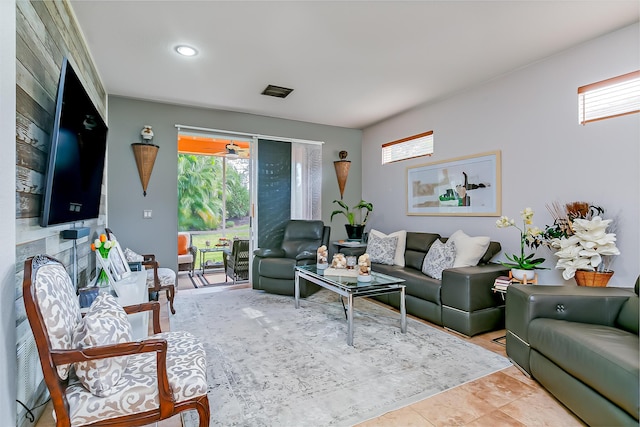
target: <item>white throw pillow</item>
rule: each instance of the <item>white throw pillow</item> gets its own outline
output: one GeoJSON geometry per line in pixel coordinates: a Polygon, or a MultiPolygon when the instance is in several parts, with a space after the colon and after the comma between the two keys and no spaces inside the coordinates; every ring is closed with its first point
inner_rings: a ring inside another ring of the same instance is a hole
{"type": "Polygon", "coordinates": [[[461,267],[472,266],[476,266],[486,251],[490,243],[490,237],[486,236],[470,237],[461,230],[459,230],[451,235],[448,240],[452,240],[455,244],[456,256],[453,268],[461,267]]]}
{"type": "Polygon", "coordinates": [[[141,255],[128,248],[127,247],[124,251],[125,258],[127,259],[127,262],[140,262],[144,261],[144,257],[141,255]]]}
{"type": "Polygon", "coordinates": [[[375,235],[378,237],[398,237],[394,258],[394,264],[403,267],[405,266],[405,261],[404,256],[406,245],[406,230],[402,230],[394,232],[389,234],[385,234],[377,230],[372,229],[368,235],[375,235]]]}
{"type": "Polygon", "coordinates": [[[369,255],[371,262],[389,265],[393,265],[396,247],[398,238],[396,236],[392,237],[380,237],[376,235],[370,235],[367,244],[367,252],[369,255]]]}
{"type": "Polygon", "coordinates": [[[453,267],[456,255],[455,243],[449,239],[445,244],[437,238],[431,246],[423,262],[422,271],[424,274],[439,280],[442,280],[442,270],[453,267]]]}
{"type": "MultiPolygon", "coordinates": [[[[132,341],[132,330],[127,314],[111,294],[101,293],[96,298],[86,314],[78,324],[73,336],[73,346],[79,349],[104,345],[123,343],[132,341]]],[[[114,357],[74,363],[76,374],[83,386],[93,394],[100,397],[105,397],[119,390],[116,386],[127,366],[128,356],[114,357]]]]}

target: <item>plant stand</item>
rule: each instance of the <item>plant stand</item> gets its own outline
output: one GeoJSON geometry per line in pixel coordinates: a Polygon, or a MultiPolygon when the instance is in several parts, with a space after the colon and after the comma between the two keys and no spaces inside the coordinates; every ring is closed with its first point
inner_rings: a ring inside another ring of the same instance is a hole
{"type": "Polygon", "coordinates": [[[537,285],[538,283],[538,277],[537,273],[534,274],[534,278],[531,280],[527,280],[526,275],[523,280],[520,280],[514,277],[513,276],[511,271],[509,271],[509,277],[513,283],[529,284],[533,284],[537,285]]]}

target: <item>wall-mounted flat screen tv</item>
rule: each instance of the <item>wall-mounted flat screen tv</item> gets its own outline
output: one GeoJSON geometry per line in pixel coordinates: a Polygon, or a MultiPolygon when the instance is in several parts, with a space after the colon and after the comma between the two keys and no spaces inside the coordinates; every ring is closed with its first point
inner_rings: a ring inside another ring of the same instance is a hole
{"type": "Polygon", "coordinates": [[[64,57],[58,87],[53,128],[51,132],[51,143],[47,166],[44,196],[42,207],[41,226],[45,227],[60,224],[97,218],[99,214],[106,148],[107,126],[95,107],[68,59],[64,57]]]}

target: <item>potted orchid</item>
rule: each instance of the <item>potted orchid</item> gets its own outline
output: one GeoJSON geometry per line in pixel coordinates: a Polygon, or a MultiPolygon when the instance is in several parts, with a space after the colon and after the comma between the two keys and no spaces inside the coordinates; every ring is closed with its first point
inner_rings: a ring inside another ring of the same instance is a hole
{"type": "Polygon", "coordinates": [[[498,228],[506,228],[513,227],[519,230],[520,234],[520,254],[505,255],[510,262],[501,262],[502,265],[511,269],[513,277],[519,280],[533,280],[535,276],[534,270],[543,268],[539,266],[546,260],[543,258],[534,258],[535,251],[528,254],[525,253],[525,246],[536,248],[539,246],[539,237],[542,233],[542,229],[532,226],[534,211],[528,207],[519,213],[523,224],[520,228],[513,219],[503,216],[495,222],[498,228]]]}

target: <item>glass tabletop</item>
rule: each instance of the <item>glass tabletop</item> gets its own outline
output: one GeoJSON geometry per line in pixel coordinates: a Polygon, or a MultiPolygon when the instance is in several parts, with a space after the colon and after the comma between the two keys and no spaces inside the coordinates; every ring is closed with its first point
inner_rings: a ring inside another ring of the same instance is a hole
{"type": "Polygon", "coordinates": [[[356,288],[360,289],[380,287],[384,287],[401,284],[406,280],[371,271],[371,281],[366,282],[358,281],[357,277],[342,275],[324,275],[325,269],[317,269],[315,264],[310,265],[296,266],[295,269],[315,277],[320,278],[335,285],[350,289],[356,288]]]}

